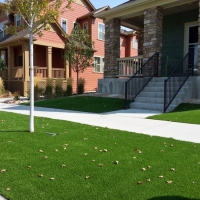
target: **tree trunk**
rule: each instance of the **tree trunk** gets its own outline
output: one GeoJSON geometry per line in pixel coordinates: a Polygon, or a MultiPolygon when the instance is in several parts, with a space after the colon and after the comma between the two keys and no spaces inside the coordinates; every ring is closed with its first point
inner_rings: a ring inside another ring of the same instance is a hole
{"type": "Polygon", "coordinates": [[[33,57],[33,37],[32,30],[30,30],[29,41],[29,46],[30,62],[30,126],[29,130],[30,132],[34,132],[34,74],[33,57]]]}
{"type": "Polygon", "coordinates": [[[78,70],[76,71],[77,75],[77,90],[76,88],[77,92],[76,90],[78,96],[78,80],[79,74],[78,70]]]}

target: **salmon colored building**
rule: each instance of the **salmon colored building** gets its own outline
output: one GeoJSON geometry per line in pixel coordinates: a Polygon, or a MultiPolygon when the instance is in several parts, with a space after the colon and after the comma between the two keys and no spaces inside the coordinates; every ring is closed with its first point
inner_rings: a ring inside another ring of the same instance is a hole
{"type": "MultiPolygon", "coordinates": [[[[72,77],[73,79],[73,89],[75,92],[76,75],[64,59],[63,56],[65,52],[65,40],[62,33],[66,32],[66,33],[70,34],[77,23],[91,35],[91,38],[94,42],[94,47],[96,51],[94,53],[94,67],[87,68],[84,72],[79,74],[79,77],[85,78],[85,91],[97,91],[98,79],[103,78],[104,65],[105,37],[105,26],[103,20],[98,18],[94,18],[94,14],[109,9],[109,5],[96,10],[89,0],[76,0],[76,2],[72,4],[72,10],[66,9],[66,12],[62,13],[56,21],[50,25],[50,30],[46,31],[42,31],[43,35],[42,37],[35,35],[34,40],[34,68],[35,76],[39,76],[41,79],[40,86],[45,87],[45,80],[49,77],[54,79],[58,78],[62,78],[65,84],[67,78],[72,77]]],[[[28,30],[23,30],[19,32],[17,36],[15,35],[6,34],[4,27],[7,25],[20,26],[25,24],[21,17],[11,13],[8,15],[2,10],[0,10],[0,53],[1,57],[5,62],[8,68],[2,72],[0,72],[0,76],[4,79],[6,89],[10,90],[11,92],[20,91],[21,94],[26,95],[26,91],[28,90],[30,84],[29,63],[29,41],[28,30]]],[[[137,55],[137,41],[135,32],[131,31],[122,31],[120,40],[121,48],[120,53],[122,57],[129,57],[137,55]]]]}

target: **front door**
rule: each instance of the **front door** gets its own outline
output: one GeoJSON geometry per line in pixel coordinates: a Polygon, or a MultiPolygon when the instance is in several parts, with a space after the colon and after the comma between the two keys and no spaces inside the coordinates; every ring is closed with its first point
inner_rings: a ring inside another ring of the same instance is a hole
{"type": "Polygon", "coordinates": [[[188,29],[188,35],[189,33],[188,38],[188,52],[191,52],[189,57],[188,64],[188,69],[192,69],[194,66],[194,69],[197,68],[198,56],[198,26],[194,25],[193,26],[189,26],[188,29]]]}

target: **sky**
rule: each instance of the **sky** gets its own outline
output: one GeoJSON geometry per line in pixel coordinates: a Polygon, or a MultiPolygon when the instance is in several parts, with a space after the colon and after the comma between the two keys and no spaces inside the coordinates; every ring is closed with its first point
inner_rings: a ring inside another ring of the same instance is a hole
{"type": "Polygon", "coordinates": [[[94,6],[96,9],[100,8],[104,6],[107,6],[108,5],[112,8],[121,4],[129,0],[90,0],[90,1],[94,6]]]}
{"type": "MultiPolygon", "coordinates": [[[[94,6],[96,9],[109,5],[111,8],[116,6],[127,1],[128,0],[90,0],[90,1],[94,6]]],[[[0,2],[4,2],[4,0],[0,0],[0,2]]]]}

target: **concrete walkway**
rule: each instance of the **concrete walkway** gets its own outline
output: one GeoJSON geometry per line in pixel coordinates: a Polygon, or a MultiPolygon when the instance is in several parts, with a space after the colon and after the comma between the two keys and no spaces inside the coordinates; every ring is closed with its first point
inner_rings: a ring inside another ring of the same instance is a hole
{"type": "MultiPolygon", "coordinates": [[[[171,122],[146,119],[146,117],[151,115],[160,114],[159,112],[146,110],[131,109],[127,110],[121,110],[113,112],[98,114],[88,113],[73,111],[66,110],[54,109],[35,107],[35,116],[46,117],[50,118],[55,119],[65,120],[85,124],[102,127],[109,127],[107,128],[122,130],[155,136],[159,136],[164,137],[178,139],[176,140],[188,141],[196,143],[200,143],[200,125],[196,125],[180,123],[171,122]]],[[[27,106],[16,105],[12,105],[0,103],[0,111],[19,113],[29,115],[29,107],[27,106]]]]}

